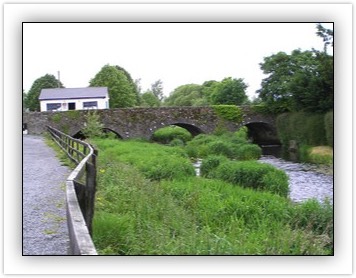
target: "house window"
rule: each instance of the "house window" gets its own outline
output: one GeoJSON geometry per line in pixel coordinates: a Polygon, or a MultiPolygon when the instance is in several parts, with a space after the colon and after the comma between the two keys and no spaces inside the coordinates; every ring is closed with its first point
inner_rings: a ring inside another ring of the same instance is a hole
{"type": "Polygon", "coordinates": [[[47,103],[47,111],[53,111],[59,109],[61,107],[61,103],[47,103]]]}
{"type": "Polygon", "coordinates": [[[88,102],[83,102],[83,109],[96,109],[98,105],[97,101],[92,101],[88,102]]]}

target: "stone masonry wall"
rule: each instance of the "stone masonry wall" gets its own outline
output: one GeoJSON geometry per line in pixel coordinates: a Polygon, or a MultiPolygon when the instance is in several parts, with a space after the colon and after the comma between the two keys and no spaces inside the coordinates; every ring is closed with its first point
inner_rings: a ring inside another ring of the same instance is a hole
{"type": "MultiPolygon", "coordinates": [[[[243,116],[243,122],[239,124],[227,121],[217,116],[212,107],[163,107],[161,108],[136,108],[114,109],[96,110],[105,128],[112,130],[123,138],[143,138],[150,139],[155,130],[162,127],[174,124],[185,128],[195,135],[201,133],[213,133],[217,128],[222,127],[227,130],[231,131],[235,131],[243,125],[253,122],[265,122],[268,124],[274,125],[273,119],[267,116],[251,112],[248,108],[242,106],[243,116]]],[[[47,124],[72,136],[79,132],[84,127],[85,121],[85,115],[90,112],[87,110],[75,110],[77,111],[55,112],[25,112],[23,115],[23,123],[28,123],[28,134],[44,134],[47,124]]]]}

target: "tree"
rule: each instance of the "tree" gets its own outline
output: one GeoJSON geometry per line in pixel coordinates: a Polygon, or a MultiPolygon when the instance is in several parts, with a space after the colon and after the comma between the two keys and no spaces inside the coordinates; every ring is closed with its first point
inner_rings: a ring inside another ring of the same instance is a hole
{"type": "Polygon", "coordinates": [[[302,51],[299,49],[295,50],[289,55],[283,52],[278,53],[264,58],[264,62],[259,65],[267,77],[262,80],[261,89],[257,91],[260,98],[270,111],[276,113],[290,111],[302,111],[323,113],[333,109],[334,89],[334,81],[333,56],[327,54],[327,46],[333,46],[333,31],[325,28],[320,24],[318,24],[316,34],[324,39],[324,51],[318,51],[314,49],[306,51],[302,51]]]}
{"type": "Polygon", "coordinates": [[[144,107],[160,107],[161,103],[159,99],[151,92],[153,91],[147,91],[141,95],[141,106],[144,107]]]}
{"type": "Polygon", "coordinates": [[[237,79],[235,78],[227,77],[217,84],[214,87],[213,91],[211,95],[211,103],[215,105],[223,104],[228,105],[241,105],[245,103],[248,99],[245,91],[247,86],[241,78],[237,79]]]}
{"type": "Polygon", "coordinates": [[[140,79],[136,80],[133,80],[131,76],[128,71],[127,72],[124,68],[117,65],[115,66],[118,70],[123,72],[127,78],[128,82],[131,83],[134,89],[135,97],[136,95],[137,105],[138,105],[140,101],[140,92],[141,88],[139,86],[140,79]]]}
{"type": "Polygon", "coordinates": [[[317,24],[317,31],[316,33],[319,37],[323,38],[324,46],[324,52],[327,52],[327,48],[329,45],[333,47],[333,30],[328,29],[324,28],[321,24],[317,24]]]}
{"type": "Polygon", "coordinates": [[[178,87],[174,89],[174,90],[170,95],[165,101],[165,104],[169,106],[194,106],[203,105],[207,103],[207,100],[204,98],[202,90],[204,88],[200,85],[196,84],[186,84],[178,87]]]}
{"type": "Polygon", "coordinates": [[[62,83],[58,80],[56,79],[54,75],[47,74],[35,80],[26,96],[24,103],[25,104],[25,108],[27,108],[31,111],[40,111],[40,103],[39,99],[38,99],[42,89],[53,88],[58,88],[58,87],[62,88],[64,87],[62,83]]]}
{"type": "Polygon", "coordinates": [[[105,65],[95,76],[94,78],[90,80],[90,87],[108,87],[109,94],[110,100],[110,107],[115,108],[132,107],[138,104],[138,98],[136,88],[134,82],[130,81],[128,76],[123,70],[119,70],[116,66],[105,65]]]}
{"type": "Polygon", "coordinates": [[[262,82],[262,88],[258,91],[259,96],[272,112],[276,113],[290,111],[298,111],[325,112],[333,108],[333,58],[324,52],[313,51],[302,51],[298,49],[293,51],[290,55],[282,52],[266,57],[260,65],[264,73],[268,75],[262,82]]]}
{"type": "Polygon", "coordinates": [[[162,101],[164,96],[163,93],[163,83],[160,79],[158,80],[152,84],[151,85],[151,91],[156,98],[160,101],[162,101]]]}

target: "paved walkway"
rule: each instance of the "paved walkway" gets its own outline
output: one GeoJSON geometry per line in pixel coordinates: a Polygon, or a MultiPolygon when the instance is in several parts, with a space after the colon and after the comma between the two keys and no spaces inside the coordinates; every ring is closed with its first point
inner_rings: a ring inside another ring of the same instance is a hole
{"type": "Polygon", "coordinates": [[[38,136],[23,135],[23,255],[68,255],[69,240],[66,217],[65,181],[70,172],[69,168],[62,166],[52,149],[46,145],[43,138],[38,136]]]}

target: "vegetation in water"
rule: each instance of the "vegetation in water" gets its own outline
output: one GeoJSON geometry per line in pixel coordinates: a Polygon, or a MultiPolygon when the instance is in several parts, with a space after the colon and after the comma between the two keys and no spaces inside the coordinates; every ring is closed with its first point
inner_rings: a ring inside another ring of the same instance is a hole
{"type": "Polygon", "coordinates": [[[193,140],[189,141],[186,146],[185,149],[189,156],[195,158],[202,158],[206,157],[210,155],[220,155],[225,156],[231,159],[246,160],[253,160],[261,158],[262,150],[258,145],[252,144],[248,141],[247,136],[247,128],[241,128],[240,130],[234,133],[226,133],[220,136],[215,135],[211,135],[201,134],[193,138],[193,140]]]}
{"type": "Polygon", "coordinates": [[[232,184],[244,187],[252,188],[257,190],[268,191],[282,196],[287,197],[289,190],[288,178],[284,171],[278,169],[271,165],[262,163],[255,161],[226,161],[221,163],[214,169],[209,172],[209,177],[226,181],[232,184]]]}

